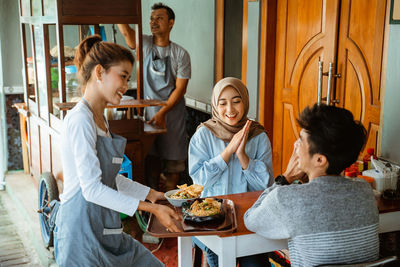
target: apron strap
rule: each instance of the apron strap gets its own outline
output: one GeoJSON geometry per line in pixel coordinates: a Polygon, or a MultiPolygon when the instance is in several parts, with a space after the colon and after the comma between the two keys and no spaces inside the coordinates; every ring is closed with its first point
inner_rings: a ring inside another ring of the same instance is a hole
{"type": "MultiPolygon", "coordinates": [[[[109,124],[108,121],[104,115],[103,113],[103,117],[105,124],[107,130],[106,135],[111,136],[112,136],[109,128],[109,124]]],[[[82,97],[82,101],[89,109],[92,113],[92,114],[94,120],[94,113],[90,105],[85,98],[82,97]]],[[[96,130],[98,136],[99,134],[99,128],[96,124],[96,130]]]]}

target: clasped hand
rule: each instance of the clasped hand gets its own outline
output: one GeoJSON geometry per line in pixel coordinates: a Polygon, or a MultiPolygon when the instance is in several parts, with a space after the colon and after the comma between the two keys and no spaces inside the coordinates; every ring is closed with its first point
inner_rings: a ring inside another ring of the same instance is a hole
{"type": "Polygon", "coordinates": [[[225,149],[221,154],[222,157],[226,163],[228,163],[230,158],[233,153],[236,153],[237,157],[238,157],[240,162],[243,169],[247,169],[249,161],[249,159],[245,151],[245,148],[247,143],[250,127],[252,121],[248,120],[245,125],[240,131],[235,134],[225,149]]]}

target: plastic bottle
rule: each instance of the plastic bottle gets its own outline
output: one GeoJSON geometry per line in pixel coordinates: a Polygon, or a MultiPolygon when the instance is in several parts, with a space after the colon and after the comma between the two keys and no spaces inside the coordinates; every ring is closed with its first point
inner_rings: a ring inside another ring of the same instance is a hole
{"type": "Polygon", "coordinates": [[[365,154],[363,158],[364,170],[368,170],[371,169],[371,157],[376,158],[376,157],[374,153],[374,148],[368,148],[367,150],[367,154],[365,154]]]}
{"type": "Polygon", "coordinates": [[[76,67],[73,65],[69,66],[67,66],[65,67],[65,71],[66,75],[65,74],[66,86],[67,96],[67,100],[70,101],[75,97],[79,96],[80,95],[78,89],[79,85],[78,84],[76,73],[77,71],[76,67]]]}

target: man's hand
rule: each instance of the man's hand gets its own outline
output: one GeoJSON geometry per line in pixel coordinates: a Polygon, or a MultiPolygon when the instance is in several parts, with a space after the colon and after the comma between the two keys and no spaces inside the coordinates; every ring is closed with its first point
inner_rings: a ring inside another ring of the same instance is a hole
{"type": "Polygon", "coordinates": [[[295,145],[290,159],[288,163],[287,168],[284,174],[283,174],[289,183],[291,183],[296,180],[300,180],[304,182],[308,179],[308,178],[305,172],[301,170],[300,169],[298,166],[299,162],[299,158],[296,152],[296,145],[295,145]]]}
{"type": "Polygon", "coordinates": [[[158,111],[153,117],[150,121],[147,122],[150,124],[154,124],[160,127],[161,128],[166,128],[166,126],[165,113],[161,111],[158,111]]]}
{"type": "Polygon", "coordinates": [[[121,33],[124,37],[127,44],[131,49],[136,49],[136,43],[135,30],[132,29],[129,25],[130,24],[118,24],[118,27],[121,33]]]}

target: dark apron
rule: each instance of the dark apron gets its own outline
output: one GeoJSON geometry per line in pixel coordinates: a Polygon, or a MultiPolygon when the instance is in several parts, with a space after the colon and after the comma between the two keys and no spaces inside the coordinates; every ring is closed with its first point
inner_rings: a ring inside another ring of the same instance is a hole
{"type": "MultiPolygon", "coordinates": [[[[90,266],[115,266],[119,267],[126,266],[164,266],[154,255],[135,239],[123,232],[120,216],[119,212],[103,207],[85,200],[80,189],[73,197],[66,202],[60,205],[56,218],[55,243],[56,261],[60,267],[79,266],[85,267],[90,266]]],[[[124,149],[126,144],[126,139],[120,136],[111,134],[112,137],[97,136],[96,147],[102,173],[102,183],[116,190],[116,183],[115,178],[119,171],[122,162],[124,149]]]]}
{"type": "MultiPolygon", "coordinates": [[[[168,112],[166,116],[166,123],[167,133],[162,135],[157,136],[149,154],[161,157],[161,158],[171,160],[185,160],[187,157],[187,145],[188,143],[186,129],[186,111],[184,97],[177,104],[177,105],[168,112]]],[[[144,99],[154,99],[167,101],[169,97],[175,88],[176,84],[176,80],[172,71],[170,57],[158,58],[156,48],[152,45],[151,51],[144,61],[143,66],[144,80],[143,78],[144,94],[144,99]]],[[[160,105],[156,107],[145,107],[145,119],[150,120],[161,109],[160,105]]]]}

